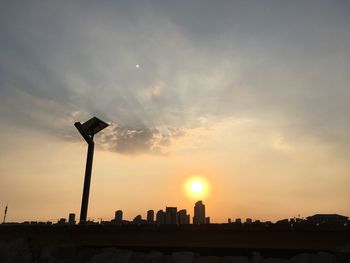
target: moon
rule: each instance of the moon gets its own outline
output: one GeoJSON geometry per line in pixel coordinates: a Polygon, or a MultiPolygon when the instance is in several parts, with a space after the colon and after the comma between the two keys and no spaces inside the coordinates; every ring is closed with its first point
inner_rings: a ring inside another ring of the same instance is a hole
{"type": "Polygon", "coordinates": [[[140,66],[139,64],[136,64],[136,67],[137,69],[141,67],[140,66]]]}

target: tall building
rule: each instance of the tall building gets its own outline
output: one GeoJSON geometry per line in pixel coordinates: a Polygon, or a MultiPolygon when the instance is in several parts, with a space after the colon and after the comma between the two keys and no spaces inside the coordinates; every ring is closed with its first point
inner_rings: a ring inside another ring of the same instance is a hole
{"type": "Polygon", "coordinates": [[[177,207],[166,207],[166,224],[177,224],[177,207]]]}
{"type": "Polygon", "coordinates": [[[165,224],[166,222],[165,216],[165,212],[163,210],[159,210],[156,215],[156,223],[159,224],[165,224]]]}
{"type": "Polygon", "coordinates": [[[115,219],[114,219],[116,224],[122,224],[123,217],[123,213],[122,210],[117,210],[115,213],[115,219]]]}
{"type": "Polygon", "coordinates": [[[68,223],[71,225],[75,225],[76,224],[75,217],[75,213],[71,213],[69,214],[68,223]]]}
{"type": "Polygon", "coordinates": [[[177,212],[177,223],[180,224],[190,224],[190,215],[188,215],[186,209],[182,209],[177,212]]]}
{"type": "Polygon", "coordinates": [[[197,201],[195,204],[194,208],[194,212],[193,223],[196,224],[205,224],[206,220],[205,213],[205,206],[202,201],[197,201]]]}
{"type": "Polygon", "coordinates": [[[149,210],[148,212],[147,210],[147,223],[153,223],[154,221],[154,211],[153,210],[149,210]]]}

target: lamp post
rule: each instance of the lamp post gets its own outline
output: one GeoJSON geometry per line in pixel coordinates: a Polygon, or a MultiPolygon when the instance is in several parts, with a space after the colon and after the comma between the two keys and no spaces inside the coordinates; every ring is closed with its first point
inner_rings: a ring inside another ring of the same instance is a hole
{"type": "Polygon", "coordinates": [[[74,124],[78,130],[87,143],[88,145],[87,157],[85,173],[84,184],[82,199],[80,218],[80,222],[81,224],[86,222],[88,206],[91,176],[93,159],[94,149],[95,144],[93,140],[95,134],[107,127],[109,125],[96,117],[94,117],[82,124],[79,121],[74,124]]]}

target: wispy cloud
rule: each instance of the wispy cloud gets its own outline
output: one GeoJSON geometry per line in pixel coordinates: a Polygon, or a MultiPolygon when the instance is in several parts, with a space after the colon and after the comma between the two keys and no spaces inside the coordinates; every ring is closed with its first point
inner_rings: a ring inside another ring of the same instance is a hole
{"type": "Polygon", "coordinates": [[[62,2],[58,4],[34,3],[17,4],[8,2],[1,11],[0,72],[1,118],[25,128],[37,128],[64,138],[75,137],[71,121],[82,121],[92,115],[96,115],[114,124],[105,138],[111,140],[109,149],[127,154],[164,151],[174,135],[171,130],[192,129],[204,126],[203,120],[209,117],[212,123],[235,117],[266,119],[273,122],[285,139],[308,136],[341,148],[349,141],[350,121],[348,112],[349,82],[349,20],[343,8],[336,3],[323,2],[319,5],[281,4],[262,4],[254,2],[243,4],[232,3],[219,5],[208,2],[199,6],[193,2],[186,5],[186,13],[177,3],[121,4],[107,3],[103,4],[62,2]],[[211,15],[217,19],[208,19],[211,15]]]}

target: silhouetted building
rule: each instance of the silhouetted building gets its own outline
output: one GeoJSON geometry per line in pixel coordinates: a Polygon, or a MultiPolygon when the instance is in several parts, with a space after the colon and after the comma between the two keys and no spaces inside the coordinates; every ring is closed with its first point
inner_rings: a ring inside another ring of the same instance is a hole
{"type": "Polygon", "coordinates": [[[295,218],[295,223],[301,223],[306,220],[303,220],[305,219],[300,218],[295,218]]]}
{"type": "Polygon", "coordinates": [[[196,201],[194,208],[194,212],[193,223],[196,224],[205,224],[206,219],[205,216],[205,206],[202,201],[198,201],[197,203],[196,201]]]}
{"type": "Polygon", "coordinates": [[[228,218],[228,224],[231,224],[232,223],[231,218],[228,218]]]}
{"type": "Polygon", "coordinates": [[[147,213],[147,222],[149,223],[153,223],[154,221],[154,211],[153,210],[149,210],[147,213]]]}
{"type": "Polygon", "coordinates": [[[315,215],[307,217],[307,220],[313,223],[319,224],[328,223],[346,224],[348,221],[348,217],[336,214],[315,214],[315,215]]]}
{"type": "Polygon", "coordinates": [[[68,223],[71,225],[75,225],[76,224],[75,217],[75,213],[71,213],[69,214],[68,223]]]}
{"type": "Polygon", "coordinates": [[[186,210],[184,209],[177,211],[177,220],[178,224],[190,224],[190,215],[188,215],[186,210]]]}
{"type": "Polygon", "coordinates": [[[275,222],[277,223],[275,224],[284,225],[282,224],[287,225],[289,224],[289,220],[287,219],[282,219],[275,222]]]}
{"type": "Polygon", "coordinates": [[[206,217],[205,219],[205,223],[208,224],[210,224],[210,217],[206,217]]]}
{"type": "Polygon", "coordinates": [[[166,207],[166,224],[177,224],[177,207],[166,207]]]}
{"type": "Polygon", "coordinates": [[[156,215],[156,223],[159,224],[164,224],[166,223],[165,212],[163,210],[159,210],[156,215]]]}
{"type": "Polygon", "coordinates": [[[114,219],[116,224],[120,224],[118,225],[122,224],[123,217],[123,213],[122,210],[117,210],[115,213],[115,219],[114,219]]]}
{"type": "Polygon", "coordinates": [[[141,215],[137,215],[133,220],[133,223],[136,224],[141,224],[145,223],[145,220],[143,220],[141,215]]]}
{"type": "Polygon", "coordinates": [[[57,224],[65,224],[66,222],[66,218],[62,218],[58,220],[57,224]]]}
{"type": "Polygon", "coordinates": [[[235,221],[236,224],[241,224],[242,222],[243,221],[239,218],[235,219],[235,221]]]}
{"type": "Polygon", "coordinates": [[[252,224],[253,220],[250,218],[246,218],[246,222],[244,223],[251,224],[252,224]]]}

